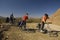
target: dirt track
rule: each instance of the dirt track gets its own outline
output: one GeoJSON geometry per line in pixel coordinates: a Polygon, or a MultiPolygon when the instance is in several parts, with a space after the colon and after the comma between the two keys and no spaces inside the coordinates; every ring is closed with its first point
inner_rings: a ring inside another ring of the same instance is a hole
{"type": "Polygon", "coordinates": [[[29,32],[20,30],[18,27],[12,26],[9,30],[4,33],[6,35],[4,35],[7,39],[5,40],[60,40],[60,32],[58,37],[51,37],[47,34],[43,34],[43,33],[36,31],[38,32],[29,32]]]}

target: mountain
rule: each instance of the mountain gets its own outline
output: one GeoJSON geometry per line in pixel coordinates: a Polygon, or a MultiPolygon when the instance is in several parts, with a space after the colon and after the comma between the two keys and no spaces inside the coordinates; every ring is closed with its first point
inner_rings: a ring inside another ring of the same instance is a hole
{"type": "Polygon", "coordinates": [[[60,25],[60,7],[55,13],[50,16],[50,20],[53,24],[60,25]]]}

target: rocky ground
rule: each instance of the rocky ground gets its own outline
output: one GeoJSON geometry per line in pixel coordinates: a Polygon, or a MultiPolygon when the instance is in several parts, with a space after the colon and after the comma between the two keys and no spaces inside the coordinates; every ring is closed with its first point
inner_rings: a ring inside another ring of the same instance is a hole
{"type": "Polygon", "coordinates": [[[60,33],[58,33],[58,37],[52,36],[51,38],[50,36],[47,32],[47,34],[44,34],[38,31],[34,32],[25,31],[20,29],[19,27],[15,26],[11,26],[11,28],[7,31],[4,32],[4,36],[2,40],[60,40],[60,33]]]}

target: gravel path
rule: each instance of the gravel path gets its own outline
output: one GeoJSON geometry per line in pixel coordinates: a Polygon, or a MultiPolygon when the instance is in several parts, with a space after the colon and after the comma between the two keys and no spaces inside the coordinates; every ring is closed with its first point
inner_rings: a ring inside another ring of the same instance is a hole
{"type": "MultiPolygon", "coordinates": [[[[40,32],[38,32],[38,31],[34,33],[35,32],[29,32],[20,30],[18,27],[12,26],[11,27],[8,31],[4,32],[5,33],[4,36],[6,40],[60,40],[60,35],[57,37],[50,37],[49,34],[44,34],[40,32]]],[[[60,34],[60,33],[59,32],[59,34],[60,34]]]]}

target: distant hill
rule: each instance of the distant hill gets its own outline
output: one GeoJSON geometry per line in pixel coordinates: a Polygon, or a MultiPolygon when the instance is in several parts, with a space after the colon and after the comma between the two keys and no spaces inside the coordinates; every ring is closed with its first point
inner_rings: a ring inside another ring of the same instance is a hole
{"type": "Polygon", "coordinates": [[[2,18],[6,18],[1,16],[0,15],[0,19],[2,18]]]}
{"type": "Polygon", "coordinates": [[[60,25],[60,7],[55,13],[50,16],[50,20],[53,24],[60,25]]]}

